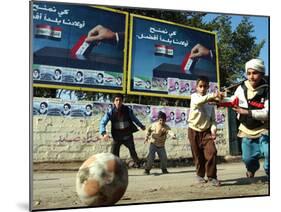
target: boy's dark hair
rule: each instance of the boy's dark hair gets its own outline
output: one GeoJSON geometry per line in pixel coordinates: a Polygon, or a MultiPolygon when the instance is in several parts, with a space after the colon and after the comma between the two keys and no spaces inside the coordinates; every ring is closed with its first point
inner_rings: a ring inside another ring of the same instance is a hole
{"type": "Polygon", "coordinates": [[[207,83],[205,84],[209,84],[209,78],[205,76],[199,76],[196,81],[196,84],[197,86],[200,81],[207,83]]]}
{"type": "Polygon", "coordinates": [[[158,113],[158,119],[164,119],[162,120],[166,121],[166,114],[164,112],[160,111],[158,113]]]}
{"type": "Polygon", "coordinates": [[[113,101],[117,98],[121,98],[122,102],[124,98],[123,94],[119,93],[115,94],[113,97],[113,101]]]}

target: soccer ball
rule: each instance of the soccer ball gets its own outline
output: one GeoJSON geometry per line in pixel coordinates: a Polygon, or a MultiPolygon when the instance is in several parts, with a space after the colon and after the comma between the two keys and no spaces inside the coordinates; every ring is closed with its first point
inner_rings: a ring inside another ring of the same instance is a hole
{"type": "Polygon", "coordinates": [[[78,172],[76,178],[76,190],[79,197],[83,203],[89,206],[93,206],[112,205],[119,201],[124,194],[127,188],[128,182],[128,171],[126,165],[116,156],[110,153],[100,153],[90,157],[83,163],[78,172]]]}

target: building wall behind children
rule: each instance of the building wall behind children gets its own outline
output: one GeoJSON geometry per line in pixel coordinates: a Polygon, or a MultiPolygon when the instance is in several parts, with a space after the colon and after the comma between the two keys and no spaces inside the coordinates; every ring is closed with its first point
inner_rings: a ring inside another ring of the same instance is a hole
{"type": "MultiPolygon", "coordinates": [[[[33,162],[61,162],[82,161],[94,154],[102,152],[110,152],[111,145],[111,141],[107,142],[101,140],[99,133],[99,122],[106,111],[113,106],[108,103],[96,103],[84,101],[74,102],[68,102],[71,106],[71,116],[65,116],[61,115],[61,111],[65,102],[61,100],[37,98],[34,98],[32,123],[33,127],[32,140],[32,146],[33,162]],[[41,102],[48,102],[48,111],[47,115],[38,113],[41,102]],[[83,115],[88,104],[93,106],[92,114],[88,116],[83,115]]],[[[180,125],[178,121],[180,114],[179,110],[188,113],[188,108],[172,107],[165,107],[141,105],[128,105],[131,107],[138,118],[144,125],[149,126],[155,119],[153,113],[156,109],[164,111],[167,114],[173,112],[177,121],[168,120],[167,123],[171,126],[172,130],[177,135],[177,139],[173,140],[169,136],[166,142],[166,150],[169,159],[180,159],[192,157],[189,141],[187,139],[187,125],[183,121],[180,125]]],[[[226,109],[216,109],[216,115],[218,126],[216,144],[219,156],[225,156],[229,154],[229,144],[228,119],[226,109]]],[[[136,150],[140,158],[146,158],[149,145],[144,143],[145,135],[145,131],[140,130],[134,134],[136,150]]],[[[121,159],[130,159],[129,150],[122,145],[120,153],[121,159]]],[[[109,123],[106,130],[110,132],[111,124],[109,123]]]]}

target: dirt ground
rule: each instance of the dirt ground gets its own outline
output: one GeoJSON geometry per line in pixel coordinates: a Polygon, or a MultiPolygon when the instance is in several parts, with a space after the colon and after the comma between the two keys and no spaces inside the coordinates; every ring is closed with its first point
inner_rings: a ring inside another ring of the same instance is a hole
{"type": "MultiPolygon", "coordinates": [[[[240,162],[236,163],[224,163],[218,165],[218,177],[222,183],[221,187],[214,187],[207,183],[203,185],[196,184],[194,180],[195,170],[193,166],[189,167],[171,168],[168,169],[170,173],[165,175],[161,174],[161,170],[156,168],[151,170],[151,175],[143,175],[143,169],[129,169],[129,184],[126,192],[117,205],[124,205],[136,203],[144,203],[191,200],[224,198],[248,196],[260,196],[269,195],[269,184],[264,172],[261,168],[257,173],[255,179],[249,179],[245,178],[245,171],[244,164],[240,162]]],[[[68,208],[85,207],[77,195],[75,189],[75,179],[77,171],[69,171],[56,170],[52,171],[35,171],[33,177],[33,209],[58,208],[68,208]]]]}

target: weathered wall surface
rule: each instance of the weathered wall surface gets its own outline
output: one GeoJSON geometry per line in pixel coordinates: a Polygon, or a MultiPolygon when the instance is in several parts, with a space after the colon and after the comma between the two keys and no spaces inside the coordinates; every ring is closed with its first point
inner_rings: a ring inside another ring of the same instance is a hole
{"type": "MultiPolygon", "coordinates": [[[[111,147],[111,141],[107,142],[101,140],[99,133],[99,123],[104,111],[98,113],[96,112],[93,116],[85,118],[83,117],[68,117],[60,116],[38,115],[33,115],[33,162],[59,162],[82,161],[94,154],[102,152],[109,152],[111,147]]],[[[177,135],[177,139],[174,140],[169,137],[166,143],[166,150],[169,159],[188,158],[192,157],[189,143],[187,139],[187,128],[178,128],[172,127],[172,129],[177,135]]],[[[225,120],[218,125],[218,132],[216,144],[218,151],[218,155],[224,156],[229,154],[228,129],[228,118],[225,109],[219,109],[218,113],[224,114],[225,120]]],[[[144,144],[145,131],[139,131],[134,134],[137,153],[140,158],[145,158],[148,151],[149,144],[144,144]]],[[[122,159],[126,159],[130,158],[129,152],[126,147],[121,146],[120,156],[122,159]]],[[[150,123],[149,118],[138,117],[147,127],[150,123]]],[[[110,123],[107,128],[110,132],[110,123]]],[[[90,102],[85,102],[86,104],[90,102]]]]}

